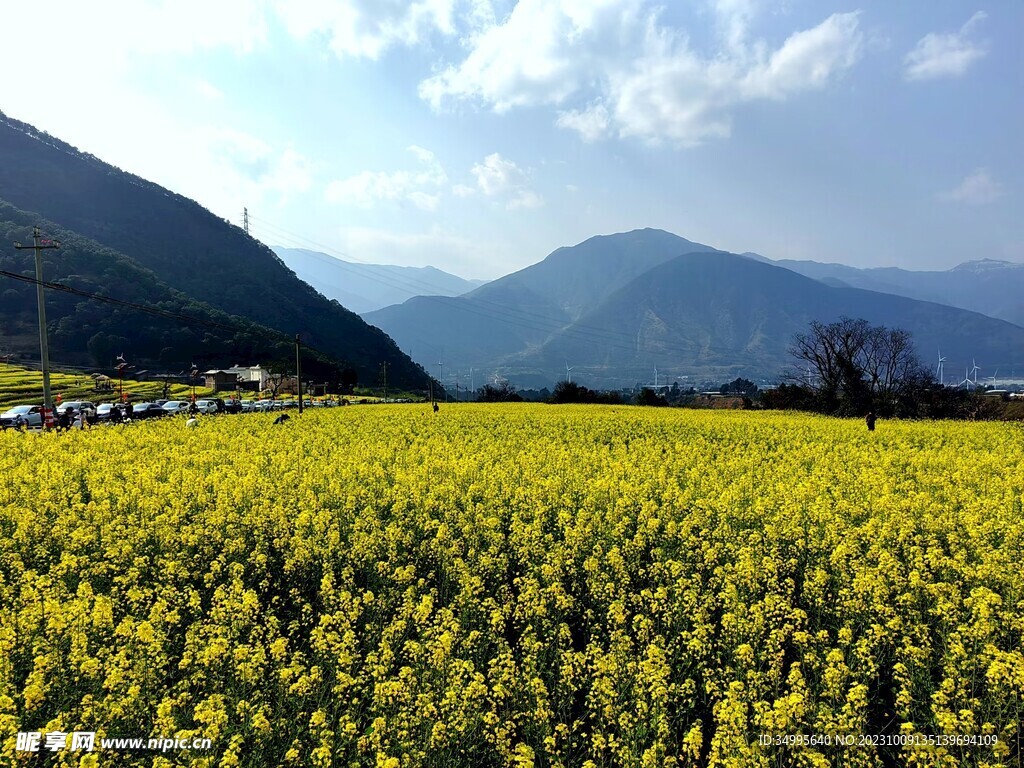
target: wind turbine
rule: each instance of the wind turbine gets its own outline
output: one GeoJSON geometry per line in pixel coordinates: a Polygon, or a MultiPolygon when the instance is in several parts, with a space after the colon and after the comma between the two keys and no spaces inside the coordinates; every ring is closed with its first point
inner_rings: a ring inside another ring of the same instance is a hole
{"type": "Polygon", "coordinates": [[[971,372],[974,376],[973,382],[976,388],[978,383],[977,378],[978,371],[981,369],[976,365],[976,361],[972,359],[973,369],[972,367],[971,372]]]}
{"type": "Polygon", "coordinates": [[[658,387],[658,370],[656,366],[654,368],[654,387],[656,391],[658,387]]]}
{"type": "Polygon", "coordinates": [[[571,383],[571,370],[574,370],[572,369],[574,368],[569,366],[567,361],[566,361],[567,383],[571,383]]]}
{"type": "Polygon", "coordinates": [[[939,348],[938,355],[938,362],[936,375],[939,380],[940,385],[944,385],[944,367],[943,365],[947,358],[946,358],[941,355],[941,351],[939,348]]]}
{"type": "Polygon", "coordinates": [[[961,386],[961,385],[965,386],[965,389],[969,389],[973,383],[970,378],[969,369],[965,368],[965,379],[956,386],[961,386]]]}
{"type": "Polygon", "coordinates": [[[992,388],[994,389],[996,385],[996,380],[998,372],[998,369],[996,369],[994,374],[990,377],[989,377],[992,383],[992,388]]]}

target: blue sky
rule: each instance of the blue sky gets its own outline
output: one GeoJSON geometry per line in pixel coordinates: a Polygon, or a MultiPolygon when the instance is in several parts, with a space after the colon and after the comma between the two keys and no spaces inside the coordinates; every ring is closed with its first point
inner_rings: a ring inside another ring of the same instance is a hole
{"type": "Polygon", "coordinates": [[[0,109],[127,170],[188,196],[237,224],[248,206],[254,234],[269,244],[314,248],[357,261],[436,266],[470,278],[494,278],[538,261],[554,249],[591,236],[650,226],[728,250],[868,266],[943,269],[975,257],[1024,261],[1021,218],[1024,55],[1016,38],[1024,29],[1024,3],[866,2],[715,0],[657,4],[643,0],[272,0],[49,2],[5,4],[0,14],[6,42],[0,48],[0,109]]]}

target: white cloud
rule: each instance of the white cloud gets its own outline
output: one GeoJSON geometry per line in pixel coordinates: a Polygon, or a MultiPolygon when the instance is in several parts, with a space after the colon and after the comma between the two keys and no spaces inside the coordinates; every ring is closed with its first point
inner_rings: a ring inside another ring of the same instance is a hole
{"type": "Polygon", "coordinates": [[[222,102],[225,96],[224,92],[206,80],[198,80],[195,84],[196,92],[205,100],[209,102],[222,102]]]}
{"type": "Polygon", "coordinates": [[[985,205],[993,202],[1001,196],[1003,191],[1002,185],[993,179],[990,172],[987,168],[979,168],[970,174],[954,189],[939,196],[941,199],[973,205],[985,205]]]}
{"type": "Polygon", "coordinates": [[[931,33],[921,38],[913,50],[907,54],[904,61],[906,66],[904,77],[911,81],[963,75],[973,63],[987,54],[987,47],[985,43],[972,41],[969,37],[972,28],[988,16],[983,12],[978,10],[956,33],[944,34],[931,33]]]}
{"type": "Polygon", "coordinates": [[[345,251],[363,261],[411,266],[441,265],[465,277],[495,277],[494,270],[513,255],[511,246],[506,243],[479,242],[436,226],[425,232],[405,233],[365,227],[350,227],[341,232],[345,251]]]}
{"type": "Polygon", "coordinates": [[[585,141],[594,141],[606,135],[609,128],[610,118],[607,108],[601,103],[596,103],[582,110],[569,110],[560,112],[556,121],[556,126],[577,131],[585,141]]]}
{"type": "MultiPolygon", "coordinates": [[[[309,191],[312,185],[313,173],[312,166],[308,159],[290,147],[278,151],[260,138],[229,128],[219,128],[212,131],[201,131],[196,144],[203,147],[214,176],[223,180],[222,188],[240,189],[243,198],[252,201],[266,200],[279,207],[287,204],[292,197],[309,191]]],[[[218,189],[210,193],[219,193],[218,189]]]]}
{"type": "Polygon", "coordinates": [[[792,94],[824,87],[835,73],[851,68],[860,54],[860,37],[857,30],[857,13],[834,14],[814,28],[792,34],[779,49],[764,61],[760,61],[749,69],[741,81],[740,98],[761,98],[782,99],[792,94]]]}
{"type": "Polygon", "coordinates": [[[519,106],[561,103],[592,80],[591,74],[600,70],[599,61],[609,46],[616,47],[616,29],[636,26],[634,16],[642,4],[641,0],[519,0],[505,20],[482,31],[473,37],[469,54],[459,65],[449,67],[421,83],[418,93],[437,110],[449,99],[481,100],[500,113],[519,106]]]}
{"type": "Polygon", "coordinates": [[[858,60],[863,46],[856,13],[834,14],[813,28],[795,32],[774,50],[763,40],[748,41],[753,5],[745,0],[718,0],[715,9],[719,32],[719,50],[707,55],[694,50],[685,34],[662,23],[660,10],[641,0],[520,0],[507,19],[476,36],[464,60],[421,82],[419,92],[436,110],[453,101],[475,101],[499,113],[516,107],[542,105],[562,106],[555,124],[577,131],[588,141],[611,133],[657,141],[665,138],[683,146],[730,134],[733,108],[756,99],[784,100],[802,92],[823,88],[858,60]],[[583,99],[588,104],[581,108],[573,105],[583,99]]]}
{"type": "Polygon", "coordinates": [[[447,176],[442,166],[433,153],[421,147],[413,145],[407,148],[417,158],[421,167],[416,171],[377,172],[365,171],[349,178],[332,182],[327,186],[326,195],[328,202],[368,208],[378,201],[408,201],[422,210],[435,211],[441,201],[437,190],[447,182],[447,176]]]}
{"type": "Polygon", "coordinates": [[[457,0],[419,0],[411,3],[406,0],[278,0],[276,10],[293,36],[301,40],[316,36],[324,39],[331,51],[340,57],[362,57],[376,60],[389,48],[396,45],[411,46],[422,42],[435,33],[449,36],[455,33],[454,13],[457,0]]]}
{"type": "MultiPolygon", "coordinates": [[[[45,14],[55,22],[41,25],[47,51],[59,51],[64,64],[91,66],[96,58],[103,60],[123,59],[126,54],[140,53],[151,54],[182,53],[226,47],[240,53],[251,52],[268,38],[268,25],[261,4],[242,0],[225,0],[211,4],[202,0],[176,0],[172,3],[149,0],[107,0],[100,9],[95,5],[71,0],[47,0],[45,14]],[[89,55],[79,58],[72,53],[83,53],[89,55]]],[[[39,11],[29,4],[4,6],[5,28],[26,30],[39,27],[39,11]]],[[[4,46],[21,45],[35,48],[41,40],[37,35],[7,35],[4,46]]]]}
{"type": "Polygon", "coordinates": [[[544,202],[542,197],[529,188],[527,174],[512,161],[504,159],[499,153],[491,153],[480,163],[475,164],[470,171],[476,180],[477,189],[486,197],[504,199],[506,208],[510,210],[540,207],[544,202]]]}

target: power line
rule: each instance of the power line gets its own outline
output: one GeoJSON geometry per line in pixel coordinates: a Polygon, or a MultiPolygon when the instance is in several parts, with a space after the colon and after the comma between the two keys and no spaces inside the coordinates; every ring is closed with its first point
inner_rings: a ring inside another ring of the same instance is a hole
{"type": "MultiPolygon", "coordinates": [[[[97,301],[193,325],[205,326],[235,332],[248,330],[241,325],[232,325],[205,318],[188,315],[134,302],[94,293],[56,282],[40,281],[30,277],[5,270],[0,270],[0,275],[22,282],[32,284],[41,283],[43,287],[97,301]]],[[[274,340],[285,343],[293,343],[291,338],[283,332],[253,324],[255,333],[268,340],[274,340]]],[[[324,358],[340,362],[336,356],[303,341],[303,348],[324,358]]],[[[105,368],[97,368],[94,370],[109,370],[105,368]]]]}
{"type": "Polygon", "coordinates": [[[207,319],[187,315],[112,297],[81,290],[61,283],[39,280],[5,270],[0,270],[0,275],[19,281],[38,285],[58,291],[105,303],[123,307],[157,316],[189,323],[208,326],[237,332],[242,329],[237,325],[230,325],[207,319]]]}

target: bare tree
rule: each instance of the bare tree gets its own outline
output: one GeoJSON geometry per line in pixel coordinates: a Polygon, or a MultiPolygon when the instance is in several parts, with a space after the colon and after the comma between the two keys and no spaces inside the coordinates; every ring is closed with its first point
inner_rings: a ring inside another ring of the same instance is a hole
{"type": "Polygon", "coordinates": [[[929,380],[930,373],[917,358],[911,335],[907,330],[897,328],[873,327],[864,350],[864,369],[873,397],[884,406],[893,406],[898,398],[929,380]]]}
{"type": "Polygon", "coordinates": [[[271,398],[275,400],[279,392],[290,376],[290,370],[288,362],[281,360],[275,360],[264,366],[268,373],[266,378],[267,386],[271,393],[271,398]]]}
{"type": "MultiPolygon", "coordinates": [[[[890,409],[907,390],[927,380],[927,373],[916,356],[910,332],[902,329],[873,326],[865,320],[844,317],[832,323],[812,322],[808,332],[796,335],[789,351],[794,358],[807,364],[815,379],[806,383],[816,392],[826,410],[859,412],[869,407],[890,409]]],[[[795,381],[801,378],[797,372],[789,376],[795,381]]]]}

